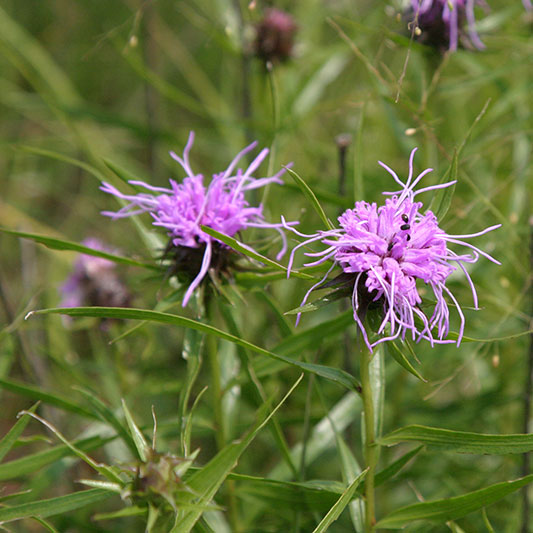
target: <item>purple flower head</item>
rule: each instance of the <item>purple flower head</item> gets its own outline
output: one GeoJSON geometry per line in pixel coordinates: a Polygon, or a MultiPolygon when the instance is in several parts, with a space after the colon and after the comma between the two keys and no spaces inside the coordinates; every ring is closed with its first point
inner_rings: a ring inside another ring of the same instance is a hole
{"type": "Polygon", "coordinates": [[[414,33],[419,41],[425,44],[454,51],[458,48],[459,37],[466,37],[462,29],[466,20],[468,27],[468,40],[474,47],[480,50],[485,48],[475,29],[475,22],[474,7],[476,3],[485,3],[478,0],[411,0],[411,6],[408,17],[417,24],[417,28],[421,33],[414,33]]]}
{"type": "Polygon", "coordinates": [[[265,14],[261,21],[256,25],[256,39],[254,45],[256,55],[266,61],[283,61],[289,58],[292,52],[294,36],[297,30],[297,25],[291,15],[279,9],[271,8],[266,10],[265,14]]]}
{"type": "MultiPolygon", "coordinates": [[[[103,258],[80,253],[75,263],[73,271],[61,287],[60,292],[62,297],[60,307],[78,307],[84,305],[90,305],[120,307],[129,306],[130,294],[126,287],[116,274],[114,262],[103,258]]],[[[87,238],[81,243],[85,246],[92,249],[111,253],[112,251],[96,238],[87,238]]]]}
{"type": "Polygon", "coordinates": [[[205,186],[203,176],[192,171],[189,160],[189,153],[194,140],[194,133],[191,132],[182,158],[171,151],[170,156],[179,163],[187,175],[180,184],[170,178],[170,188],[155,187],[141,181],[129,181],[133,185],[143,187],[153,193],[124,194],[108,183],[103,183],[100,189],[130,203],[117,212],[102,212],[115,219],[147,212],[154,218],[153,225],[165,228],[170,239],[170,248],[175,254],[177,261],[187,270],[195,268],[194,277],[185,294],[182,304],[186,306],[192,294],[202,281],[213,264],[222,261],[221,256],[231,248],[201,230],[201,225],[207,226],[232,238],[242,230],[251,227],[273,228],[280,233],[283,244],[278,259],[285,253],[287,246],[282,224],[270,224],[264,221],[261,205],[257,207],[250,207],[245,198],[245,191],[259,188],[271,183],[283,184],[280,176],[284,173],[284,169],[272,177],[256,179],[252,176],[270,151],[264,148],[250,164],[246,170],[239,169],[235,170],[239,160],[256,146],[256,141],[238,153],[225,171],[213,175],[211,182],[205,186]]]}
{"type": "Polygon", "coordinates": [[[385,192],[389,197],[381,207],[364,201],[356,202],[355,207],[344,212],[338,219],[340,227],[306,236],[293,228],[287,228],[306,239],[291,251],[288,269],[290,274],[296,249],[313,242],[320,242],[326,247],[323,251],[304,254],[316,259],[304,266],[319,265],[331,259],[333,264],[324,277],[307,292],[302,303],[306,302],[311,292],[322,285],[335,265],[341,265],[343,280],[349,280],[354,317],[370,350],[379,343],[398,338],[404,339],[408,331],[415,342],[425,338],[432,344],[455,342],[445,339],[449,331],[449,311],[446,296],[454,303],[460,318],[460,328],[457,342],[458,346],[463,336],[465,319],[459,303],[446,285],[447,278],[459,267],[464,273],[472,290],[474,306],[479,307],[476,291],[465,265],[476,262],[481,255],[498,264],[494,258],[462,239],[480,236],[501,226],[496,225],[479,232],[467,235],[449,235],[440,228],[436,216],[430,211],[422,212],[423,204],[415,199],[420,193],[451,186],[455,181],[427,187],[414,191],[415,186],[433,169],[426,169],[413,179],[413,160],[416,148],[411,152],[408,178],[404,183],[391,168],[381,162],[378,163],[389,172],[402,189],[395,192],[385,192]],[[371,344],[363,324],[364,316],[369,306],[377,306],[382,310],[382,320],[378,329],[379,339],[371,344]],[[417,281],[432,289],[436,303],[430,318],[419,307],[422,302],[417,281]],[[448,244],[457,244],[468,248],[467,253],[458,254],[448,248],[448,244]]]}

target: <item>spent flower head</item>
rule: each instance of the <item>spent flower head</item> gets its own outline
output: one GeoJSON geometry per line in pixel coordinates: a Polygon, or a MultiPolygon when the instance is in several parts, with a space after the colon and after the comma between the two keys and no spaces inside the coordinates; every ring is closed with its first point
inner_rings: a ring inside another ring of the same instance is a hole
{"type": "Polygon", "coordinates": [[[256,27],[256,37],[254,45],[255,53],[258,57],[266,61],[285,61],[292,55],[294,36],[297,30],[297,26],[292,16],[288,13],[279,9],[273,8],[268,8],[263,17],[256,27]]]}
{"type": "MultiPolygon", "coordinates": [[[[76,261],[72,272],[60,289],[62,307],[78,307],[84,305],[123,307],[129,306],[131,295],[127,288],[117,274],[115,268],[115,263],[107,259],[86,254],[80,254],[76,261]]],[[[112,253],[112,251],[99,240],[95,238],[87,238],[81,243],[86,247],[100,251],[112,253]]]]}
{"type": "Polygon", "coordinates": [[[475,29],[475,17],[474,10],[475,4],[486,4],[480,0],[411,0],[407,16],[410,21],[415,24],[415,38],[422,43],[441,49],[448,49],[453,52],[458,48],[459,40],[480,50],[485,48],[475,29]],[[462,30],[466,20],[468,31],[462,30]]]}
{"type": "Polygon", "coordinates": [[[326,246],[324,250],[304,254],[315,259],[304,266],[320,265],[332,259],[333,264],[324,277],[308,291],[303,300],[303,306],[312,291],[323,285],[336,264],[343,269],[342,281],[350,287],[354,318],[370,351],[379,343],[398,338],[404,339],[409,332],[414,341],[425,339],[432,344],[455,342],[446,338],[449,331],[449,310],[446,296],[452,301],[460,317],[460,327],[457,342],[459,346],[464,331],[465,319],[460,304],[446,284],[447,277],[459,267],[464,273],[472,291],[474,306],[478,309],[478,299],[474,285],[465,265],[476,262],[480,255],[499,265],[496,259],[463,239],[479,236],[498,228],[500,223],[476,233],[465,235],[450,235],[440,228],[436,216],[430,211],[422,211],[423,204],[417,200],[418,194],[452,186],[455,181],[414,190],[416,186],[432,169],[426,169],[414,179],[413,164],[416,147],[410,154],[408,178],[404,183],[391,168],[381,162],[378,163],[388,171],[400,187],[399,191],[382,193],[389,196],[383,205],[361,201],[355,203],[355,207],[344,212],[338,219],[340,227],[307,235],[287,226],[292,231],[306,239],[291,251],[288,271],[290,275],[296,250],[313,242],[319,242],[326,246]],[[363,323],[368,306],[378,306],[381,310],[381,323],[378,329],[379,339],[371,343],[363,323]],[[422,301],[419,286],[423,283],[432,290],[436,302],[431,316],[426,316],[421,308],[422,301]],[[447,247],[452,243],[469,249],[459,254],[447,247]]]}
{"type": "Polygon", "coordinates": [[[231,237],[248,227],[272,228],[278,231],[282,240],[282,248],[277,257],[281,258],[287,247],[282,225],[264,222],[262,205],[251,207],[245,197],[245,192],[273,183],[284,184],[280,178],[285,169],[271,177],[254,178],[253,174],[268,155],[269,149],[262,149],[245,170],[236,167],[242,157],[255,148],[257,141],[240,151],[223,172],[214,174],[209,184],[205,184],[203,175],[194,173],[190,166],[189,155],[195,134],[191,132],[182,157],[170,151],[171,157],[179,163],[187,175],[181,184],[170,178],[170,188],[156,187],[140,181],[131,180],[130,184],[143,188],[151,192],[131,195],[124,194],[108,183],[103,183],[100,189],[130,203],[117,212],[106,212],[101,213],[116,219],[148,212],[152,216],[154,225],[165,229],[170,239],[168,251],[173,252],[178,266],[177,270],[194,277],[185,294],[182,304],[186,306],[195,289],[199,286],[211,267],[226,264],[224,256],[232,250],[222,242],[203,231],[200,226],[206,226],[231,237]]]}

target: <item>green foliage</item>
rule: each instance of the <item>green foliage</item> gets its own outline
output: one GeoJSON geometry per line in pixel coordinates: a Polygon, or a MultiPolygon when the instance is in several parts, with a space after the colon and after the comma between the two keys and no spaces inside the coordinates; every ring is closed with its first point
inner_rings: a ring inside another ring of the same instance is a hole
{"type": "MultiPolygon", "coordinates": [[[[135,532],[364,532],[367,473],[361,426],[364,420],[360,380],[360,344],[346,287],[330,285],[312,292],[306,306],[300,306],[304,293],[326,273],[325,267],[306,267],[299,249],[288,281],[287,258],[272,260],[280,241],[252,228],[232,238],[205,226],[202,230],[237,251],[236,268],[225,283],[195,295],[186,309],[180,307],[185,285],[171,275],[172,262],[162,256],[169,237],[152,225],[150,215],[114,220],[99,215],[103,210],[117,210],[117,201],[97,189],[103,179],[128,192],[143,191],[127,181],[141,179],[159,187],[183,177],[167,151],[181,152],[190,130],[197,131],[190,165],[206,177],[224,170],[234,154],[254,138],[272,151],[257,175],[271,175],[285,167],[284,186],[273,185],[247,196],[251,206],[262,204],[266,221],[300,220],[296,229],[306,235],[333,227],[340,210],[353,207],[353,200],[382,201],[382,192],[396,187],[378,160],[405,174],[410,150],[418,145],[415,169],[434,168],[422,186],[457,180],[456,185],[419,196],[449,234],[468,234],[500,222],[503,227],[474,241],[502,262],[500,267],[482,259],[468,268],[479,294],[480,311],[471,310],[471,290],[460,274],[448,280],[467,318],[461,346],[397,340],[376,351],[369,368],[376,435],[376,531],[399,528],[409,531],[520,531],[524,500],[518,493],[532,481],[517,456],[533,450],[524,415],[524,390],[531,326],[529,243],[532,189],[531,19],[519,1],[492,0],[490,13],[475,12],[486,51],[461,50],[444,55],[410,40],[404,19],[397,17],[397,2],[282,2],[299,26],[292,59],[266,65],[253,56],[253,31],[267,3],[207,0],[134,3],[46,2],[24,3],[6,0],[0,8],[0,173],[3,182],[0,203],[0,390],[3,408],[0,437],[0,478],[7,486],[1,495],[0,522],[12,531],[135,532]],[[110,260],[134,297],[132,308],[98,307],[58,308],[59,291],[79,253],[110,260]],[[79,243],[98,235],[115,253],[92,250],[79,243]],[[342,133],[351,139],[343,156],[335,140],[342,133]],[[293,327],[296,313],[302,313],[301,325],[293,327]]],[[[456,341],[459,322],[451,304],[451,339],[456,341]]],[[[288,230],[289,249],[301,241],[288,230]]]]}

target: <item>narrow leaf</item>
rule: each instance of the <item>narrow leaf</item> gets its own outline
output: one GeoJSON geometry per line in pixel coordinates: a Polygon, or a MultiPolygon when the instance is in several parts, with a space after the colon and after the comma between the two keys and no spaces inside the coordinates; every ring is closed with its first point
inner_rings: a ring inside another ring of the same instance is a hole
{"type": "MultiPolygon", "coordinates": [[[[49,449],[29,455],[4,463],[0,465],[0,481],[21,477],[29,473],[32,473],[51,463],[55,462],[66,456],[73,455],[71,448],[65,445],[60,445],[49,449]]],[[[104,439],[100,437],[91,437],[86,439],[75,441],[74,443],[77,449],[89,451],[100,447],[114,439],[115,437],[104,439]]]]}
{"type": "MultiPolygon", "coordinates": [[[[235,239],[217,231],[207,226],[201,225],[201,228],[205,233],[226,244],[233,249],[252,259],[279,270],[286,272],[287,268],[280,264],[257,252],[235,239]]],[[[290,276],[311,280],[315,278],[308,274],[293,271],[290,276]]]]}
{"type": "Polygon", "coordinates": [[[43,518],[59,514],[63,514],[70,511],[96,503],[109,498],[113,494],[106,490],[100,489],[90,489],[63,496],[18,505],[10,507],[4,507],[0,509],[0,522],[8,522],[25,518],[36,516],[43,518]]]}
{"type": "Polygon", "coordinates": [[[302,380],[303,374],[295,383],[275,408],[265,417],[266,408],[261,408],[258,412],[258,420],[247,434],[239,440],[226,446],[206,465],[200,470],[194,473],[187,481],[188,487],[195,493],[201,495],[198,502],[199,508],[189,511],[183,516],[178,517],[171,533],[189,533],[203,513],[203,504],[207,505],[215,495],[219,488],[230,472],[236,465],[240,457],[261,429],[265,426],[302,380]]]}
{"type": "Polygon", "coordinates": [[[66,411],[70,411],[87,418],[94,419],[98,418],[95,414],[81,406],[61,396],[44,391],[36,387],[12,380],[0,379],[0,388],[2,388],[29,398],[42,401],[44,403],[57,407],[66,411]]]}
{"type": "Polygon", "coordinates": [[[22,232],[0,227],[0,231],[18,237],[32,240],[37,243],[42,244],[51,249],[65,251],[73,251],[87,255],[104,258],[117,263],[158,271],[162,270],[156,265],[139,261],[122,256],[98,250],[76,243],[48,236],[30,233],[22,232]]]}
{"type": "Polygon", "coordinates": [[[28,314],[27,318],[33,314],[63,314],[74,317],[85,316],[100,318],[114,318],[140,320],[146,320],[161,323],[165,323],[197,330],[228,341],[270,358],[278,360],[290,365],[337,383],[351,390],[357,389],[358,384],[354,377],[343,370],[322,365],[297,361],[285,356],[268,351],[249,342],[206,324],[191,319],[176,315],[148,310],[125,308],[97,307],[79,307],[77,308],[56,308],[40,310],[28,314]]]}
{"type": "Polygon", "coordinates": [[[456,497],[414,504],[395,510],[376,524],[376,529],[400,529],[412,522],[418,520],[428,520],[443,523],[461,518],[472,512],[479,510],[501,499],[533,481],[533,474],[516,480],[499,483],[482,489],[456,497]]]}
{"type": "MultiPolygon", "coordinates": [[[[456,188],[456,183],[448,187],[436,190],[433,196],[428,209],[434,213],[438,220],[442,220],[448,211],[456,188]]],[[[441,181],[443,183],[457,179],[458,171],[458,151],[455,150],[449,170],[444,175],[441,181]]]]}
{"type": "Polygon", "coordinates": [[[57,152],[36,147],[25,145],[16,145],[16,149],[18,149],[26,152],[51,158],[79,167],[95,177],[100,181],[105,181],[105,177],[98,169],[87,163],[57,152]]]}
{"type": "Polygon", "coordinates": [[[376,474],[374,482],[375,482],[375,487],[380,486],[393,477],[413,458],[425,447],[420,446],[406,453],[399,458],[388,466],[376,474]]]}
{"type": "Polygon", "coordinates": [[[419,442],[431,448],[459,453],[476,454],[489,454],[500,455],[522,453],[533,451],[533,434],[509,434],[505,435],[485,434],[457,431],[417,425],[410,425],[392,432],[378,440],[380,444],[389,446],[404,442],[419,442]]]}
{"type": "Polygon", "coordinates": [[[335,521],[336,521],[344,509],[351,500],[358,486],[366,475],[368,470],[364,470],[348,487],[335,504],[315,529],[312,533],[322,533],[328,530],[329,526],[335,521]]]}
{"type": "Polygon", "coordinates": [[[149,446],[144,437],[144,436],[136,424],[126,404],[124,399],[122,399],[122,405],[125,415],[127,423],[138,453],[139,458],[144,462],[148,461],[147,460],[147,455],[146,453],[149,448],[149,446]]]}
{"type": "Polygon", "coordinates": [[[137,450],[131,436],[128,432],[125,427],[118,419],[109,407],[90,391],[79,387],[75,387],[73,388],[85,396],[87,400],[91,405],[96,413],[102,421],[107,422],[114,429],[135,456],[137,454],[137,450]]]}
{"type": "Polygon", "coordinates": [[[387,352],[391,354],[394,359],[406,370],[418,379],[426,383],[427,381],[413,366],[406,356],[398,346],[396,341],[386,343],[387,352]]]}
{"type": "Polygon", "coordinates": [[[294,180],[298,186],[299,186],[303,193],[310,202],[320,217],[324,224],[328,229],[333,229],[333,226],[327,217],[323,209],[315,195],[311,189],[299,175],[291,169],[287,167],[284,167],[294,180]]]}
{"type": "MultiPolygon", "coordinates": [[[[0,462],[1,462],[16,442],[24,430],[30,420],[30,416],[28,414],[24,414],[15,424],[3,438],[0,442],[0,462]]],[[[34,413],[39,403],[35,403],[28,411],[34,413]]]]}

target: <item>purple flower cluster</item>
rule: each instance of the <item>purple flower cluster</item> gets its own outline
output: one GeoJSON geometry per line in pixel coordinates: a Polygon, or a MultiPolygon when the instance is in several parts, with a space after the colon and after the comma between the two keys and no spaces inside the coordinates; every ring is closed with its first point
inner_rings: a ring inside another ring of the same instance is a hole
{"type": "Polygon", "coordinates": [[[340,265],[344,273],[349,275],[353,284],[352,303],[355,319],[370,350],[381,342],[405,337],[409,331],[413,340],[427,339],[431,344],[454,342],[445,338],[449,331],[449,309],[445,296],[450,297],[461,319],[457,346],[463,335],[465,319],[460,305],[445,283],[450,274],[458,267],[464,272],[472,291],[475,307],[479,306],[476,291],[465,265],[476,262],[481,255],[498,264],[493,257],[462,239],[480,236],[501,226],[496,225],[471,235],[449,235],[440,228],[436,216],[430,211],[422,212],[422,203],[414,199],[423,192],[451,186],[455,181],[423,188],[415,192],[414,187],[433,169],[426,169],[413,179],[414,148],[409,159],[409,174],[405,184],[391,168],[380,161],[380,165],[388,171],[401,188],[399,191],[383,193],[390,196],[382,207],[362,201],[356,203],[354,209],[347,210],[338,219],[341,228],[318,232],[313,235],[305,235],[292,228],[287,228],[306,239],[292,250],[288,270],[290,274],[296,250],[313,242],[321,242],[326,248],[319,252],[307,252],[306,255],[317,259],[304,266],[320,265],[331,259],[333,264],[324,277],[307,292],[302,303],[306,302],[311,292],[322,285],[335,265],[340,265]],[[382,335],[376,342],[370,342],[362,320],[370,302],[382,306],[382,320],[377,333],[382,335]],[[429,286],[433,292],[436,302],[432,315],[428,318],[420,308],[422,301],[417,283],[417,279],[429,286]],[[448,249],[448,244],[458,244],[470,249],[469,253],[458,254],[448,249]],[[385,334],[387,325],[390,331],[385,334]]]}
{"type": "Polygon", "coordinates": [[[131,185],[143,187],[152,193],[124,194],[108,183],[103,183],[100,189],[130,203],[117,212],[103,212],[103,214],[116,219],[148,212],[154,220],[153,225],[165,228],[173,246],[178,249],[186,248],[203,250],[203,256],[200,268],[185,294],[182,304],[186,306],[192,294],[206,276],[217,248],[228,248],[225,244],[202,231],[201,226],[206,226],[231,237],[235,236],[240,231],[250,227],[273,228],[280,233],[283,245],[278,258],[286,252],[286,240],[281,224],[270,224],[264,221],[262,206],[250,207],[243,194],[247,191],[259,188],[271,183],[283,184],[280,176],[284,173],[284,169],[272,177],[256,179],[252,176],[269,153],[268,149],[263,149],[244,171],[240,168],[235,170],[240,159],[257,145],[256,141],[244,149],[234,158],[225,171],[213,175],[211,182],[205,186],[203,176],[192,171],[189,160],[189,153],[194,140],[194,133],[191,131],[182,158],[171,151],[170,156],[179,163],[187,175],[180,184],[170,178],[170,188],[155,187],[141,181],[130,181],[131,185]]]}
{"type": "Polygon", "coordinates": [[[411,0],[411,9],[410,13],[421,32],[418,38],[421,42],[439,47],[443,46],[454,52],[458,46],[459,39],[465,19],[468,26],[468,37],[473,46],[480,50],[485,48],[475,29],[475,23],[474,8],[476,3],[482,3],[478,0],[411,0]]]}
{"type": "MultiPolygon", "coordinates": [[[[103,258],[80,253],[75,263],[73,271],[61,287],[60,292],[62,297],[60,307],[78,307],[84,305],[90,305],[120,307],[128,307],[130,299],[129,292],[115,271],[115,263],[103,258]]],[[[112,251],[96,238],[87,238],[81,243],[85,246],[92,249],[111,253],[112,251]]]]}

